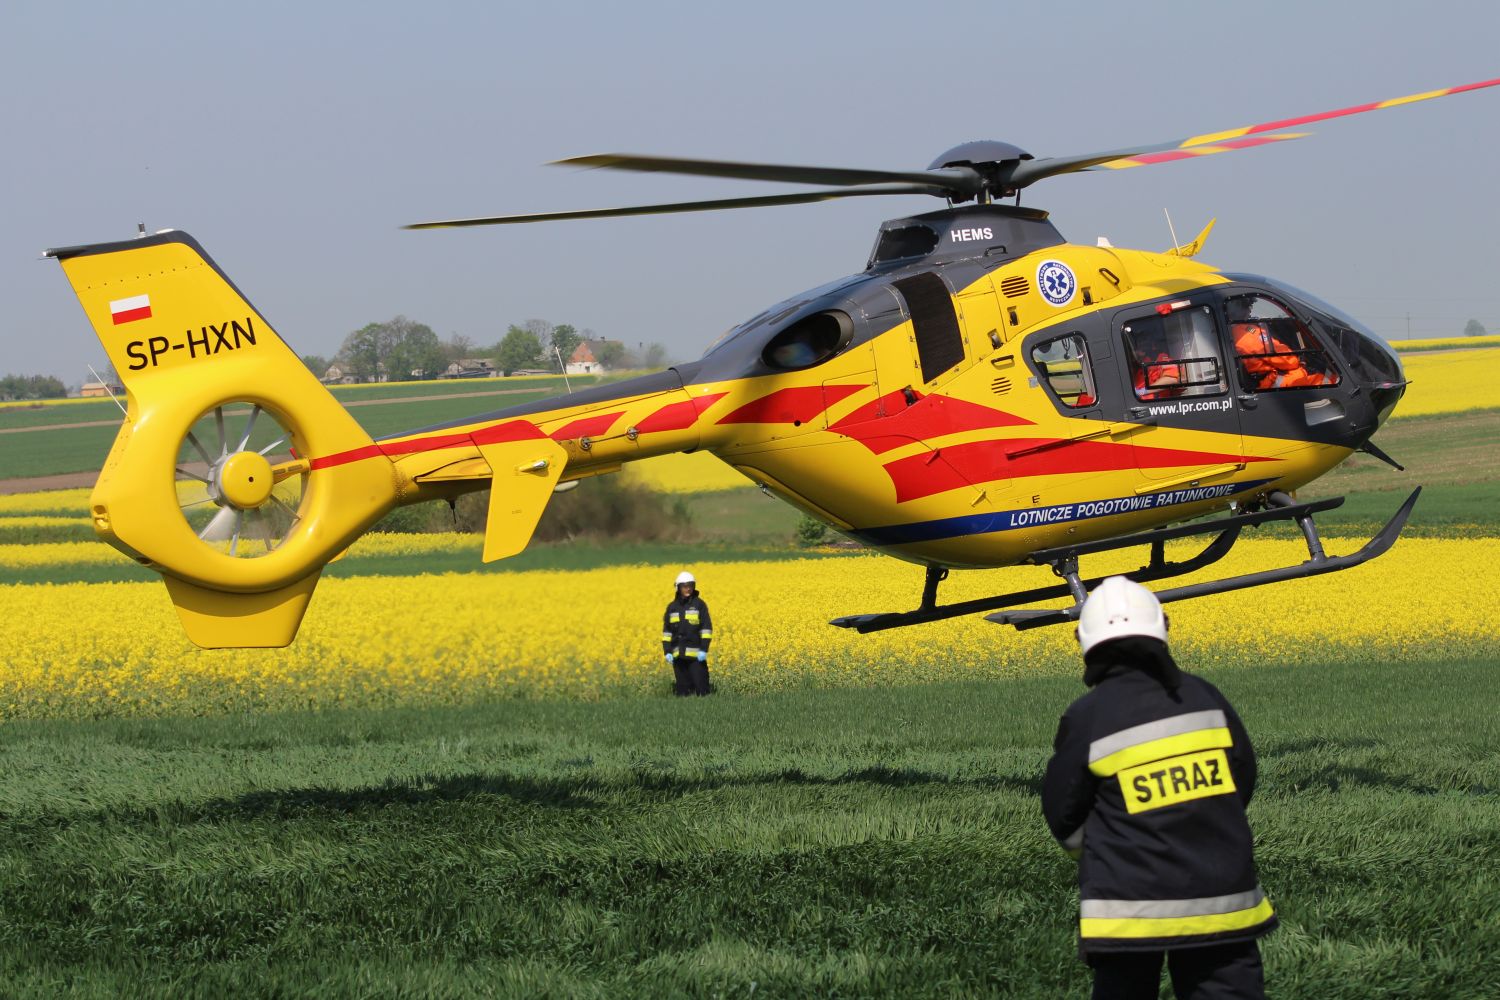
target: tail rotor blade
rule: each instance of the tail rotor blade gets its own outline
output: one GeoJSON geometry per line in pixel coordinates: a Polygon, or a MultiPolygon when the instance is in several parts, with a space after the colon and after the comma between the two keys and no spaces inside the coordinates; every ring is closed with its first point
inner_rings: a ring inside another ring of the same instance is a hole
{"type": "Polygon", "coordinates": [[[236,452],[242,451],[246,450],[254,429],[255,423],[263,409],[256,403],[252,408],[241,438],[236,448],[236,452]]]}
{"type": "Polygon", "coordinates": [[[223,541],[231,537],[235,531],[240,512],[235,508],[226,506],[218,511],[214,516],[199,533],[198,537],[202,540],[212,542],[223,541]]]}

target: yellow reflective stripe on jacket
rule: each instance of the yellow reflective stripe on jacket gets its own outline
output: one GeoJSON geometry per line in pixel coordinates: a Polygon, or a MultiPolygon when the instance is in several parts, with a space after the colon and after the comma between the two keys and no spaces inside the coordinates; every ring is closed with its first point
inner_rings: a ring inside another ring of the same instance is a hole
{"type": "Polygon", "coordinates": [[[1214,934],[1246,929],[1269,920],[1275,914],[1270,901],[1259,887],[1250,892],[1203,899],[1127,901],[1107,900],[1085,900],[1081,902],[1080,934],[1082,938],[1166,938],[1214,934]]]}
{"type": "Polygon", "coordinates": [[[667,632],[663,632],[662,637],[662,642],[668,642],[672,641],[673,637],[672,633],[667,632]]]}
{"type": "Polygon", "coordinates": [[[1231,747],[1232,741],[1224,712],[1220,710],[1208,710],[1177,715],[1136,726],[1093,741],[1090,746],[1089,769],[1095,776],[1108,777],[1124,769],[1164,758],[1210,749],[1231,747]]]}
{"type": "Polygon", "coordinates": [[[705,639],[713,639],[713,634],[711,629],[703,629],[700,634],[700,638],[705,639]]]}
{"type": "Polygon", "coordinates": [[[1222,747],[1176,757],[1170,757],[1118,771],[1116,775],[1127,812],[1134,814],[1238,791],[1225,752],[1222,747]]]}

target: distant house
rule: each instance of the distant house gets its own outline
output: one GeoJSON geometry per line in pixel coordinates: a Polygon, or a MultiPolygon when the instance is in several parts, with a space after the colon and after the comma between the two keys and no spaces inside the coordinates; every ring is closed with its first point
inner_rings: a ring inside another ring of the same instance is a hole
{"type": "Polygon", "coordinates": [[[346,372],[336,363],[328,367],[320,381],[326,385],[341,384],[352,384],[359,381],[358,377],[352,373],[346,372]]]}
{"type": "Polygon", "coordinates": [[[95,381],[83,383],[80,390],[80,397],[106,397],[112,395],[122,395],[125,391],[122,385],[115,383],[107,383],[95,381]]]}
{"type": "Polygon", "coordinates": [[[459,358],[436,376],[441,379],[470,378],[484,378],[493,377],[498,374],[492,359],[486,358],[459,358]]]}
{"type": "Polygon", "coordinates": [[[596,374],[603,371],[603,367],[597,359],[589,342],[585,341],[579,344],[570,356],[565,368],[566,374],[573,375],[596,374]]]}

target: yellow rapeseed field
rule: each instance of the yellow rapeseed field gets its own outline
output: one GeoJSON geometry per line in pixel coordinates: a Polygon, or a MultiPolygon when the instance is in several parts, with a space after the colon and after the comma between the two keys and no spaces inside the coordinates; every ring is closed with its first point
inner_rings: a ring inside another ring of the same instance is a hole
{"type": "Polygon", "coordinates": [[[38,515],[0,516],[0,525],[11,528],[48,528],[82,526],[88,526],[91,522],[87,515],[81,512],[73,515],[56,514],[38,515]]]}
{"type": "Polygon", "coordinates": [[[1466,348],[1500,347],[1500,335],[1488,335],[1477,337],[1460,337],[1394,340],[1389,342],[1391,347],[1400,352],[1404,352],[1466,348]]]}
{"type": "MultiPolygon", "coordinates": [[[[578,572],[476,573],[324,580],[295,645],[283,650],[200,651],[186,640],[160,583],[70,584],[0,586],[0,639],[9,653],[0,677],[0,717],[223,713],[245,710],[450,703],[504,696],[596,697],[621,692],[665,691],[669,672],[661,662],[658,627],[674,574],[659,567],[620,567],[578,572]]],[[[716,623],[711,667],[721,687],[749,693],[809,685],[893,685],[944,679],[1073,672],[1079,668],[1070,629],[1062,626],[1021,633],[973,618],[861,636],[826,625],[836,615],[911,607],[920,587],[920,570],[886,557],[861,556],[696,566],[716,623]]],[[[1500,653],[1500,615],[1473,596],[1500,590],[1500,540],[1409,540],[1367,567],[1245,594],[1229,594],[1177,606],[1173,611],[1175,647],[1189,665],[1308,664],[1351,658],[1398,658],[1419,670],[1421,660],[1500,653]]],[[[998,589],[1041,585],[1052,578],[1046,569],[956,573],[943,589],[945,601],[979,597],[998,589]]],[[[1248,541],[1213,570],[1239,573],[1305,558],[1300,542],[1248,541]]],[[[1350,551],[1359,542],[1331,540],[1330,551],[1350,551]]]]}
{"type": "Polygon", "coordinates": [[[661,492],[676,493],[692,493],[751,487],[753,483],[726,463],[705,452],[697,452],[689,454],[672,454],[630,463],[623,468],[621,475],[628,481],[637,482],[661,492]]]}
{"type": "MultiPolygon", "coordinates": [[[[103,566],[131,562],[130,558],[107,544],[96,541],[20,544],[0,544],[0,568],[28,568],[42,566],[103,566]]],[[[375,532],[361,537],[349,550],[363,556],[400,556],[442,552],[473,551],[477,564],[483,542],[482,535],[461,533],[408,534],[375,532]]],[[[0,523],[13,524],[26,519],[0,517],[0,523]]],[[[76,523],[76,519],[61,519],[66,523],[76,523]]]]}
{"type": "Polygon", "coordinates": [[[1395,418],[1465,411],[1471,409],[1500,407],[1500,350],[1492,349],[1446,351],[1403,357],[1403,368],[1411,384],[1395,411],[1395,418]]]}
{"type": "Polygon", "coordinates": [[[0,516],[55,514],[72,514],[79,517],[87,517],[91,488],[42,491],[0,495],[0,516]]]}

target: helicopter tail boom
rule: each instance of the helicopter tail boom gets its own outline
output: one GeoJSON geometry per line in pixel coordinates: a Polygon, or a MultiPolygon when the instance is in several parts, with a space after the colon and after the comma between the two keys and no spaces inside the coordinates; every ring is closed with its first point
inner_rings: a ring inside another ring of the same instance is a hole
{"type": "Polygon", "coordinates": [[[89,500],[95,532],[126,555],[163,573],[169,594],[191,639],[201,647],[284,646],[293,639],[322,568],[399,501],[401,485],[391,461],[193,240],[182,232],[168,231],[128,241],[48,250],[60,263],[106,352],[127,398],[126,416],[89,500]],[[358,456],[358,460],[328,461],[335,455],[358,456]]]}

